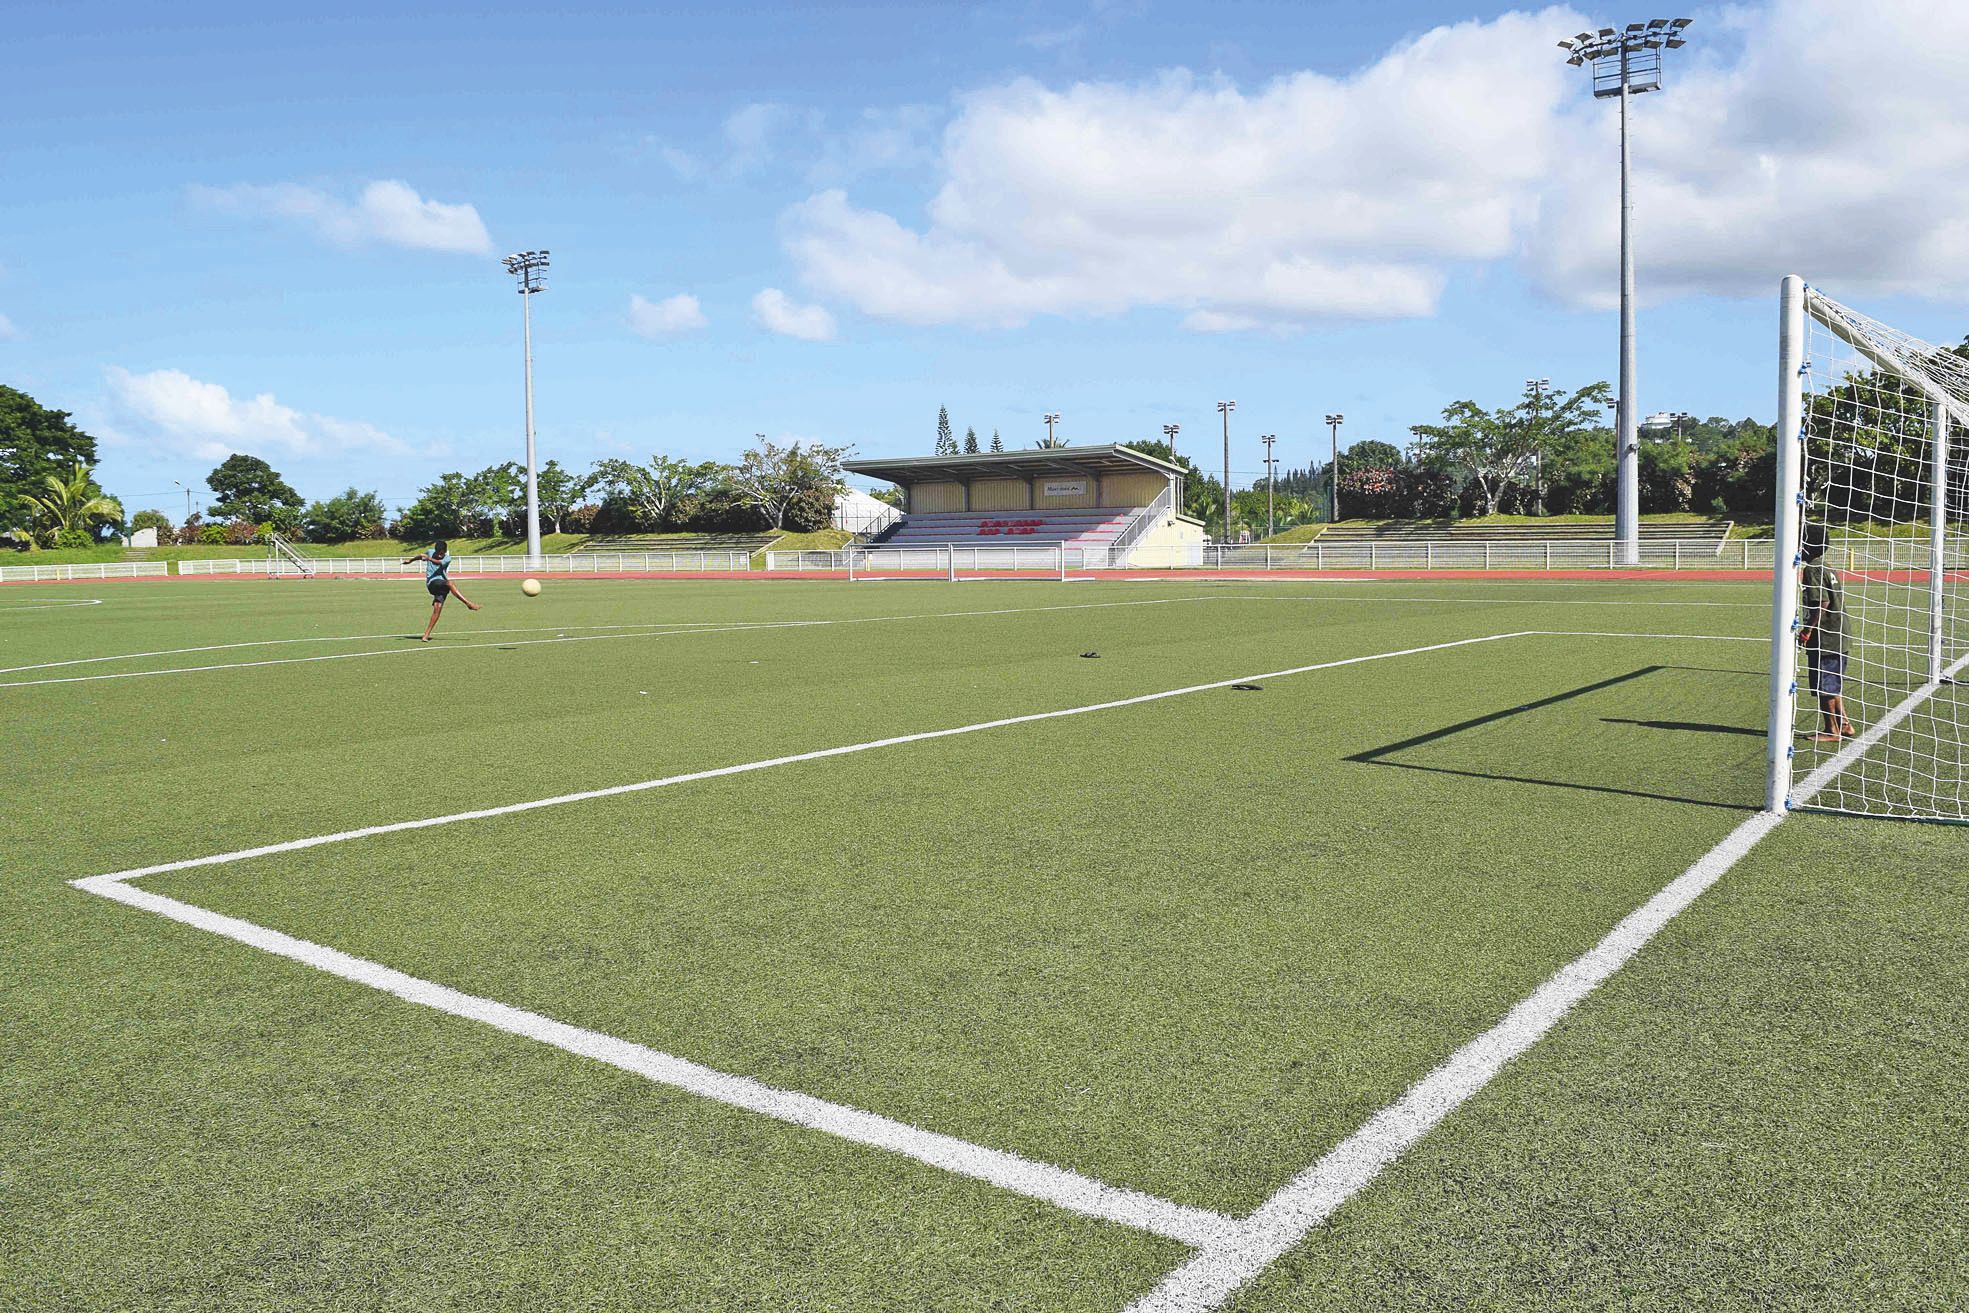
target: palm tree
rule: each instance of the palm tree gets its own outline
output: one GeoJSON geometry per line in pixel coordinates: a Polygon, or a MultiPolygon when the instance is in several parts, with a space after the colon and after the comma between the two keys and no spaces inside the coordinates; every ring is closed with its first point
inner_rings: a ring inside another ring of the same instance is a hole
{"type": "Polygon", "coordinates": [[[46,545],[52,545],[64,531],[74,530],[87,533],[96,520],[122,520],[124,510],[116,499],[102,493],[87,470],[78,462],[67,477],[51,474],[44,477],[45,495],[27,495],[23,499],[46,545]]]}

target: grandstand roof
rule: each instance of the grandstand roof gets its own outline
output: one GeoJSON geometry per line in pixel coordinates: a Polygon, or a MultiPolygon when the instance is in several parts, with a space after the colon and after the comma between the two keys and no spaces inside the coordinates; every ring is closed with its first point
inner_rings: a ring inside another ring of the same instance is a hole
{"type": "Polygon", "coordinates": [[[959,455],[858,459],[844,462],[843,468],[851,472],[900,484],[1006,478],[1027,478],[1057,475],[1092,475],[1148,471],[1163,475],[1184,473],[1179,466],[1120,444],[1038,449],[959,455]]]}

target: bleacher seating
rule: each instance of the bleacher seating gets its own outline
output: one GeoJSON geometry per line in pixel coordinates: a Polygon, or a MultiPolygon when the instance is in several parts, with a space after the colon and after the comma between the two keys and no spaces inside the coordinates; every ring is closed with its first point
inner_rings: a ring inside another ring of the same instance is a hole
{"type": "Polygon", "coordinates": [[[1112,543],[1140,508],[1098,508],[1079,510],[1051,511],[1027,510],[978,512],[927,513],[907,516],[882,542],[886,547],[950,543],[1005,546],[1064,545],[1075,547],[1103,547],[1112,543]]]}

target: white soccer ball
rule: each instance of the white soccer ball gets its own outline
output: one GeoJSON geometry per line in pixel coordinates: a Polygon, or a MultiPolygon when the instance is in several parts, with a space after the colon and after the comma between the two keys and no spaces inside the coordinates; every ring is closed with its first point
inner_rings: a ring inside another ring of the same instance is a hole
{"type": "Polygon", "coordinates": [[[539,580],[532,578],[525,578],[521,585],[521,591],[527,596],[531,597],[538,596],[542,590],[542,586],[539,580]]]}

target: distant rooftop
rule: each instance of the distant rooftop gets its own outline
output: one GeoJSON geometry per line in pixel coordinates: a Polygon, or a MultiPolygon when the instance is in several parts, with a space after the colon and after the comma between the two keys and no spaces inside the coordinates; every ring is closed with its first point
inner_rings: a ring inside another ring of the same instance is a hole
{"type": "Polygon", "coordinates": [[[1101,475],[1147,471],[1163,475],[1182,475],[1182,467],[1122,444],[1109,444],[1100,446],[1020,449],[1012,451],[955,455],[859,459],[843,462],[849,472],[906,486],[917,483],[1008,478],[1018,479],[1063,475],[1101,475]]]}

